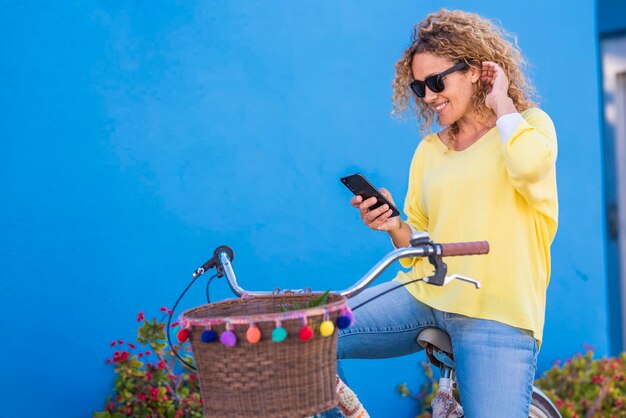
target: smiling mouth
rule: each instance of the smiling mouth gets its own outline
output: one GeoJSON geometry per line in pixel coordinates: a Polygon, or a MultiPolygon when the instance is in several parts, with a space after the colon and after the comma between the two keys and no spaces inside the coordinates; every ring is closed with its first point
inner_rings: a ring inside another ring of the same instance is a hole
{"type": "Polygon", "coordinates": [[[437,113],[441,113],[447,106],[449,102],[450,101],[447,101],[439,105],[434,107],[437,113]]]}

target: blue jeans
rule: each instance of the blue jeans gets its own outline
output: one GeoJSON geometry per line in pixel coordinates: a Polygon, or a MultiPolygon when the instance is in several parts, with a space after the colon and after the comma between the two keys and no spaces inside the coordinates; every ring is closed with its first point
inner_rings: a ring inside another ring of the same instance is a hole
{"type": "MultiPolygon", "coordinates": [[[[445,330],[451,337],[460,396],[466,418],[528,418],[538,351],[536,341],[530,334],[519,329],[496,321],[471,318],[463,315],[438,311],[415,299],[405,288],[401,287],[386,294],[353,311],[355,320],[352,326],[339,332],[338,355],[339,360],[355,358],[366,359],[386,358],[407,355],[423,350],[416,340],[419,333],[426,328],[435,327],[445,330]]],[[[349,305],[353,308],[368,299],[400,284],[392,281],[367,289],[350,300],[349,305]]],[[[336,408],[319,415],[325,418],[342,417],[340,410],[336,408]]]]}

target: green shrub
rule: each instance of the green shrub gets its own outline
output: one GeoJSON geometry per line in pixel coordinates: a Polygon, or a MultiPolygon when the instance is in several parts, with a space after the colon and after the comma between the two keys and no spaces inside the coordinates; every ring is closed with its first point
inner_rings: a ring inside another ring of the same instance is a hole
{"type": "Polygon", "coordinates": [[[564,418],[619,417],[626,417],[626,352],[615,358],[594,359],[594,353],[589,348],[585,354],[576,354],[562,365],[556,361],[552,368],[544,373],[535,383],[555,404],[564,418]]]}
{"type": "MultiPolygon", "coordinates": [[[[196,374],[184,367],[168,346],[166,334],[166,321],[171,311],[162,306],[160,319],[146,320],[142,311],[137,315],[139,325],[136,343],[114,340],[110,344],[114,352],[112,357],[106,360],[107,364],[112,364],[116,375],[111,395],[106,399],[104,411],[94,413],[92,418],[119,418],[130,417],[153,418],[202,418],[202,403],[196,374]]],[[[193,364],[193,358],[189,353],[190,349],[188,344],[176,344],[175,347],[181,354],[187,363],[193,364]]]]}
{"type": "MultiPolygon", "coordinates": [[[[602,417],[621,418],[626,417],[626,352],[615,358],[594,359],[594,352],[587,346],[586,354],[576,354],[561,365],[560,361],[555,362],[552,368],[544,373],[541,378],[535,381],[535,385],[543,391],[555,404],[564,418],[589,418],[602,417]]],[[[438,387],[437,379],[433,378],[433,374],[430,364],[426,362],[422,362],[426,379],[419,392],[413,394],[406,383],[400,384],[397,389],[401,396],[411,398],[418,402],[420,413],[416,418],[431,418],[431,412],[430,403],[438,387]]]]}
{"type": "Polygon", "coordinates": [[[420,363],[424,370],[424,373],[426,377],[426,382],[420,387],[420,391],[416,393],[411,392],[406,383],[403,383],[397,386],[397,392],[403,397],[411,398],[417,402],[419,406],[420,414],[415,418],[431,418],[432,414],[432,410],[430,404],[438,388],[438,379],[434,378],[432,368],[429,362],[423,361],[420,363]]]}

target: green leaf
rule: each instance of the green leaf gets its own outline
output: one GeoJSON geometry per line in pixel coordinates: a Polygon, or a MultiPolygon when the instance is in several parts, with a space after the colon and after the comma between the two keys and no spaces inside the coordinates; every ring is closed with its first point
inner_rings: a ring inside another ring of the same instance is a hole
{"type": "Polygon", "coordinates": [[[167,343],[163,342],[154,342],[152,343],[153,351],[157,354],[164,354],[165,350],[166,346],[167,348],[167,343]]]}
{"type": "Polygon", "coordinates": [[[315,298],[310,301],[310,303],[309,307],[312,307],[324,305],[328,303],[328,299],[330,291],[331,290],[328,290],[324,292],[325,293],[319,295],[315,298]]]}
{"type": "Polygon", "coordinates": [[[400,394],[402,397],[406,397],[410,395],[410,392],[408,388],[406,383],[401,383],[403,384],[398,385],[396,389],[400,394]]]}
{"type": "Polygon", "coordinates": [[[322,306],[328,304],[328,300],[330,292],[330,290],[328,290],[323,293],[316,296],[310,300],[303,303],[302,304],[293,302],[290,304],[284,304],[279,307],[280,312],[286,312],[292,310],[300,310],[318,306],[322,306]]]}

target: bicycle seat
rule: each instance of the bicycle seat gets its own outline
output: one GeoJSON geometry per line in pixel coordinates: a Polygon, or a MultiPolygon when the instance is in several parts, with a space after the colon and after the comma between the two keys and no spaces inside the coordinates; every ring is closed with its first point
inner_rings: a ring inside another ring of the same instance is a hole
{"type": "Polygon", "coordinates": [[[441,367],[445,365],[449,367],[454,368],[452,344],[449,335],[445,332],[437,328],[428,328],[419,333],[417,340],[418,344],[424,348],[431,363],[437,367],[441,367]],[[438,352],[444,354],[442,355],[437,356],[438,352]]]}

